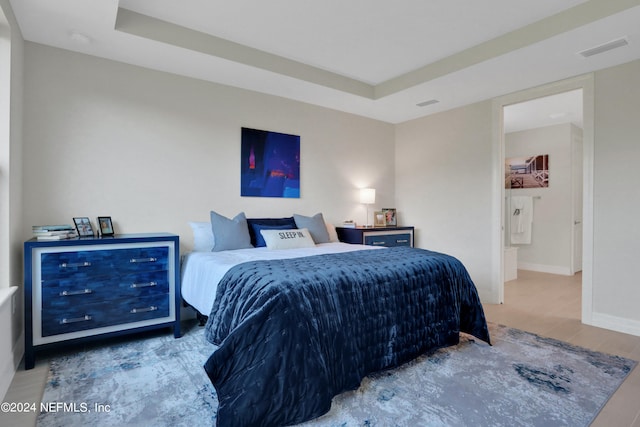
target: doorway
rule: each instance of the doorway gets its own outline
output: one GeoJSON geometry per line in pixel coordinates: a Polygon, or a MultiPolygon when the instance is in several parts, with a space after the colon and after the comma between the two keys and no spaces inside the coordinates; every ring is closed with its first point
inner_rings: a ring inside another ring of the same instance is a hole
{"type": "Polygon", "coordinates": [[[583,92],[581,88],[570,91],[546,96],[509,105],[503,107],[505,154],[505,253],[512,256],[505,257],[505,281],[510,280],[506,273],[515,269],[510,263],[516,262],[521,269],[563,275],[571,275],[580,270],[582,241],[582,176],[583,92]]]}
{"type": "MultiPolygon", "coordinates": [[[[513,118],[509,118],[509,106],[531,107],[544,101],[555,101],[554,97],[572,93],[581,95],[582,117],[582,132],[576,124],[566,125],[575,129],[566,143],[566,156],[557,166],[565,165],[566,170],[555,178],[565,176],[567,206],[566,223],[566,253],[562,268],[558,271],[548,271],[571,276],[582,269],[582,322],[591,323],[592,285],[592,260],[593,234],[591,229],[593,210],[593,75],[587,75],[537,88],[527,90],[499,98],[494,101],[494,128],[497,133],[497,168],[502,172],[496,182],[499,187],[496,192],[495,205],[500,217],[499,253],[496,257],[499,261],[497,297],[499,303],[504,303],[505,248],[509,248],[507,203],[510,195],[506,183],[507,134],[513,130],[513,118]]],[[[579,119],[568,117],[566,107],[561,106],[551,109],[542,109],[536,114],[546,116],[548,120],[545,126],[554,126],[552,120],[568,122],[579,119]]],[[[554,197],[564,197],[545,192],[533,195],[540,208],[544,207],[542,202],[553,202],[554,197]]],[[[549,189],[554,187],[554,156],[549,156],[549,189]]],[[[532,269],[540,268],[544,271],[545,262],[530,262],[532,269]]],[[[549,154],[540,152],[531,154],[549,154]]],[[[534,205],[534,216],[537,209],[534,205]]]]}

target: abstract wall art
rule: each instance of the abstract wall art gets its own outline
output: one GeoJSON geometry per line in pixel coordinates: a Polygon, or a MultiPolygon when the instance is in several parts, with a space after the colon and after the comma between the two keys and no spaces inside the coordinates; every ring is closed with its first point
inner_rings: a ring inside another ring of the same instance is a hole
{"type": "Polygon", "coordinates": [[[243,127],[241,135],[241,197],[265,197],[300,198],[300,136],[243,127]]]}

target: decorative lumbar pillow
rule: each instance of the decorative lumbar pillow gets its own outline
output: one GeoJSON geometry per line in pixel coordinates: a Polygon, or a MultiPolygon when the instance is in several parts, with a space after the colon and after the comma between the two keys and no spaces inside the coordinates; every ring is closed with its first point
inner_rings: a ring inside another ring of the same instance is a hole
{"type": "Polygon", "coordinates": [[[267,246],[265,241],[260,231],[267,230],[288,230],[292,229],[290,224],[277,225],[273,225],[253,223],[250,226],[255,236],[255,242],[254,247],[263,247],[267,246]]]}
{"type": "Polygon", "coordinates": [[[192,229],[194,241],[193,250],[198,252],[205,251],[211,251],[214,245],[214,240],[211,223],[209,222],[188,222],[192,229]]]}
{"type": "Polygon", "coordinates": [[[262,230],[260,231],[266,243],[267,248],[272,249],[288,249],[312,247],[315,246],[314,242],[308,230],[304,228],[302,229],[276,230],[262,230]]]}
{"type": "Polygon", "coordinates": [[[308,217],[296,214],[295,213],[293,217],[298,228],[307,228],[312,236],[313,240],[316,244],[323,243],[330,243],[330,238],[322,213],[318,213],[312,217],[308,217]]]}
{"type": "Polygon", "coordinates": [[[246,219],[244,212],[241,212],[232,219],[227,218],[211,210],[211,226],[214,238],[214,243],[212,251],[216,252],[218,251],[239,249],[252,248],[251,242],[246,219]]]}

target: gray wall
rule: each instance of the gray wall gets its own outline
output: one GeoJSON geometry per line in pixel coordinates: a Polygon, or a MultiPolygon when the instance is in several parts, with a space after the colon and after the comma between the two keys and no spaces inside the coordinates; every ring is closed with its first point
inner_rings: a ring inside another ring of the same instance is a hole
{"type": "Polygon", "coordinates": [[[25,112],[25,216],[24,237],[28,239],[31,225],[46,223],[69,223],[74,216],[112,216],[117,233],[165,231],[180,234],[183,250],[190,247],[192,238],[188,220],[207,220],[211,209],[230,217],[244,210],[249,217],[324,213],[327,220],[337,224],[348,217],[362,223],[365,219],[365,207],[358,202],[357,188],[367,186],[377,188],[377,206],[392,206],[394,199],[394,127],[390,124],[276,97],[150,70],[32,43],[26,43],[25,112]],[[301,135],[301,199],[284,199],[240,197],[240,132],[242,126],[301,135]]]}
{"type": "Polygon", "coordinates": [[[491,200],[494,189],[493,185],[492,118],[491,102],[487,101],[410,121],[396,126],[396,204],[404,216],[403,221],[416,227],[416,246],[454,255],[465,264],[477,286],[483,301],[496,301],[495,291],[496,279],[492,266],[500,249],[493,247],[491,224],[495,214],[492,209],[491,200]]]}
{"type": "Polygon", "coordinates": [[[606,327],[612,327],[619,330],[629,330],[640,335],[640,264],[638,260],[640,249],[640,169],[638,163],[640,159],[640,60],[595,73],[595,128],[594,191],[594,247],[593,302],[594,320],[606,327]]]}

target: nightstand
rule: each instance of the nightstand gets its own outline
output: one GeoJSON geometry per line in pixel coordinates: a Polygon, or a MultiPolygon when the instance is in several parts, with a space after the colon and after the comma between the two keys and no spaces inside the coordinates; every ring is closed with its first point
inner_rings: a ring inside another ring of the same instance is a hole
{"type": "Polygon", "coordinates": [[[395,246],[406,246],[413,247],[414,235],[414,226],[388,226],[386,227],[358,227],[354,228],[336,227],[337,234],[340,241],[353,244],[362,244],[376,246],[394,247],[395,246]]]}
{"type": "Polygon", "coordinates": [[[180,317],[179,236],[167,233],[154,234],[126,234],[100,238],[81,238],[53,241],[40,241],[32,239],[24,243],[25,295],[25,369],[33,368],[35,361],[35,350],[71,342],[82,342],[87,340],[131,333],[160,328],[173,327],[175,338],[180,337],[180,317]]]}

